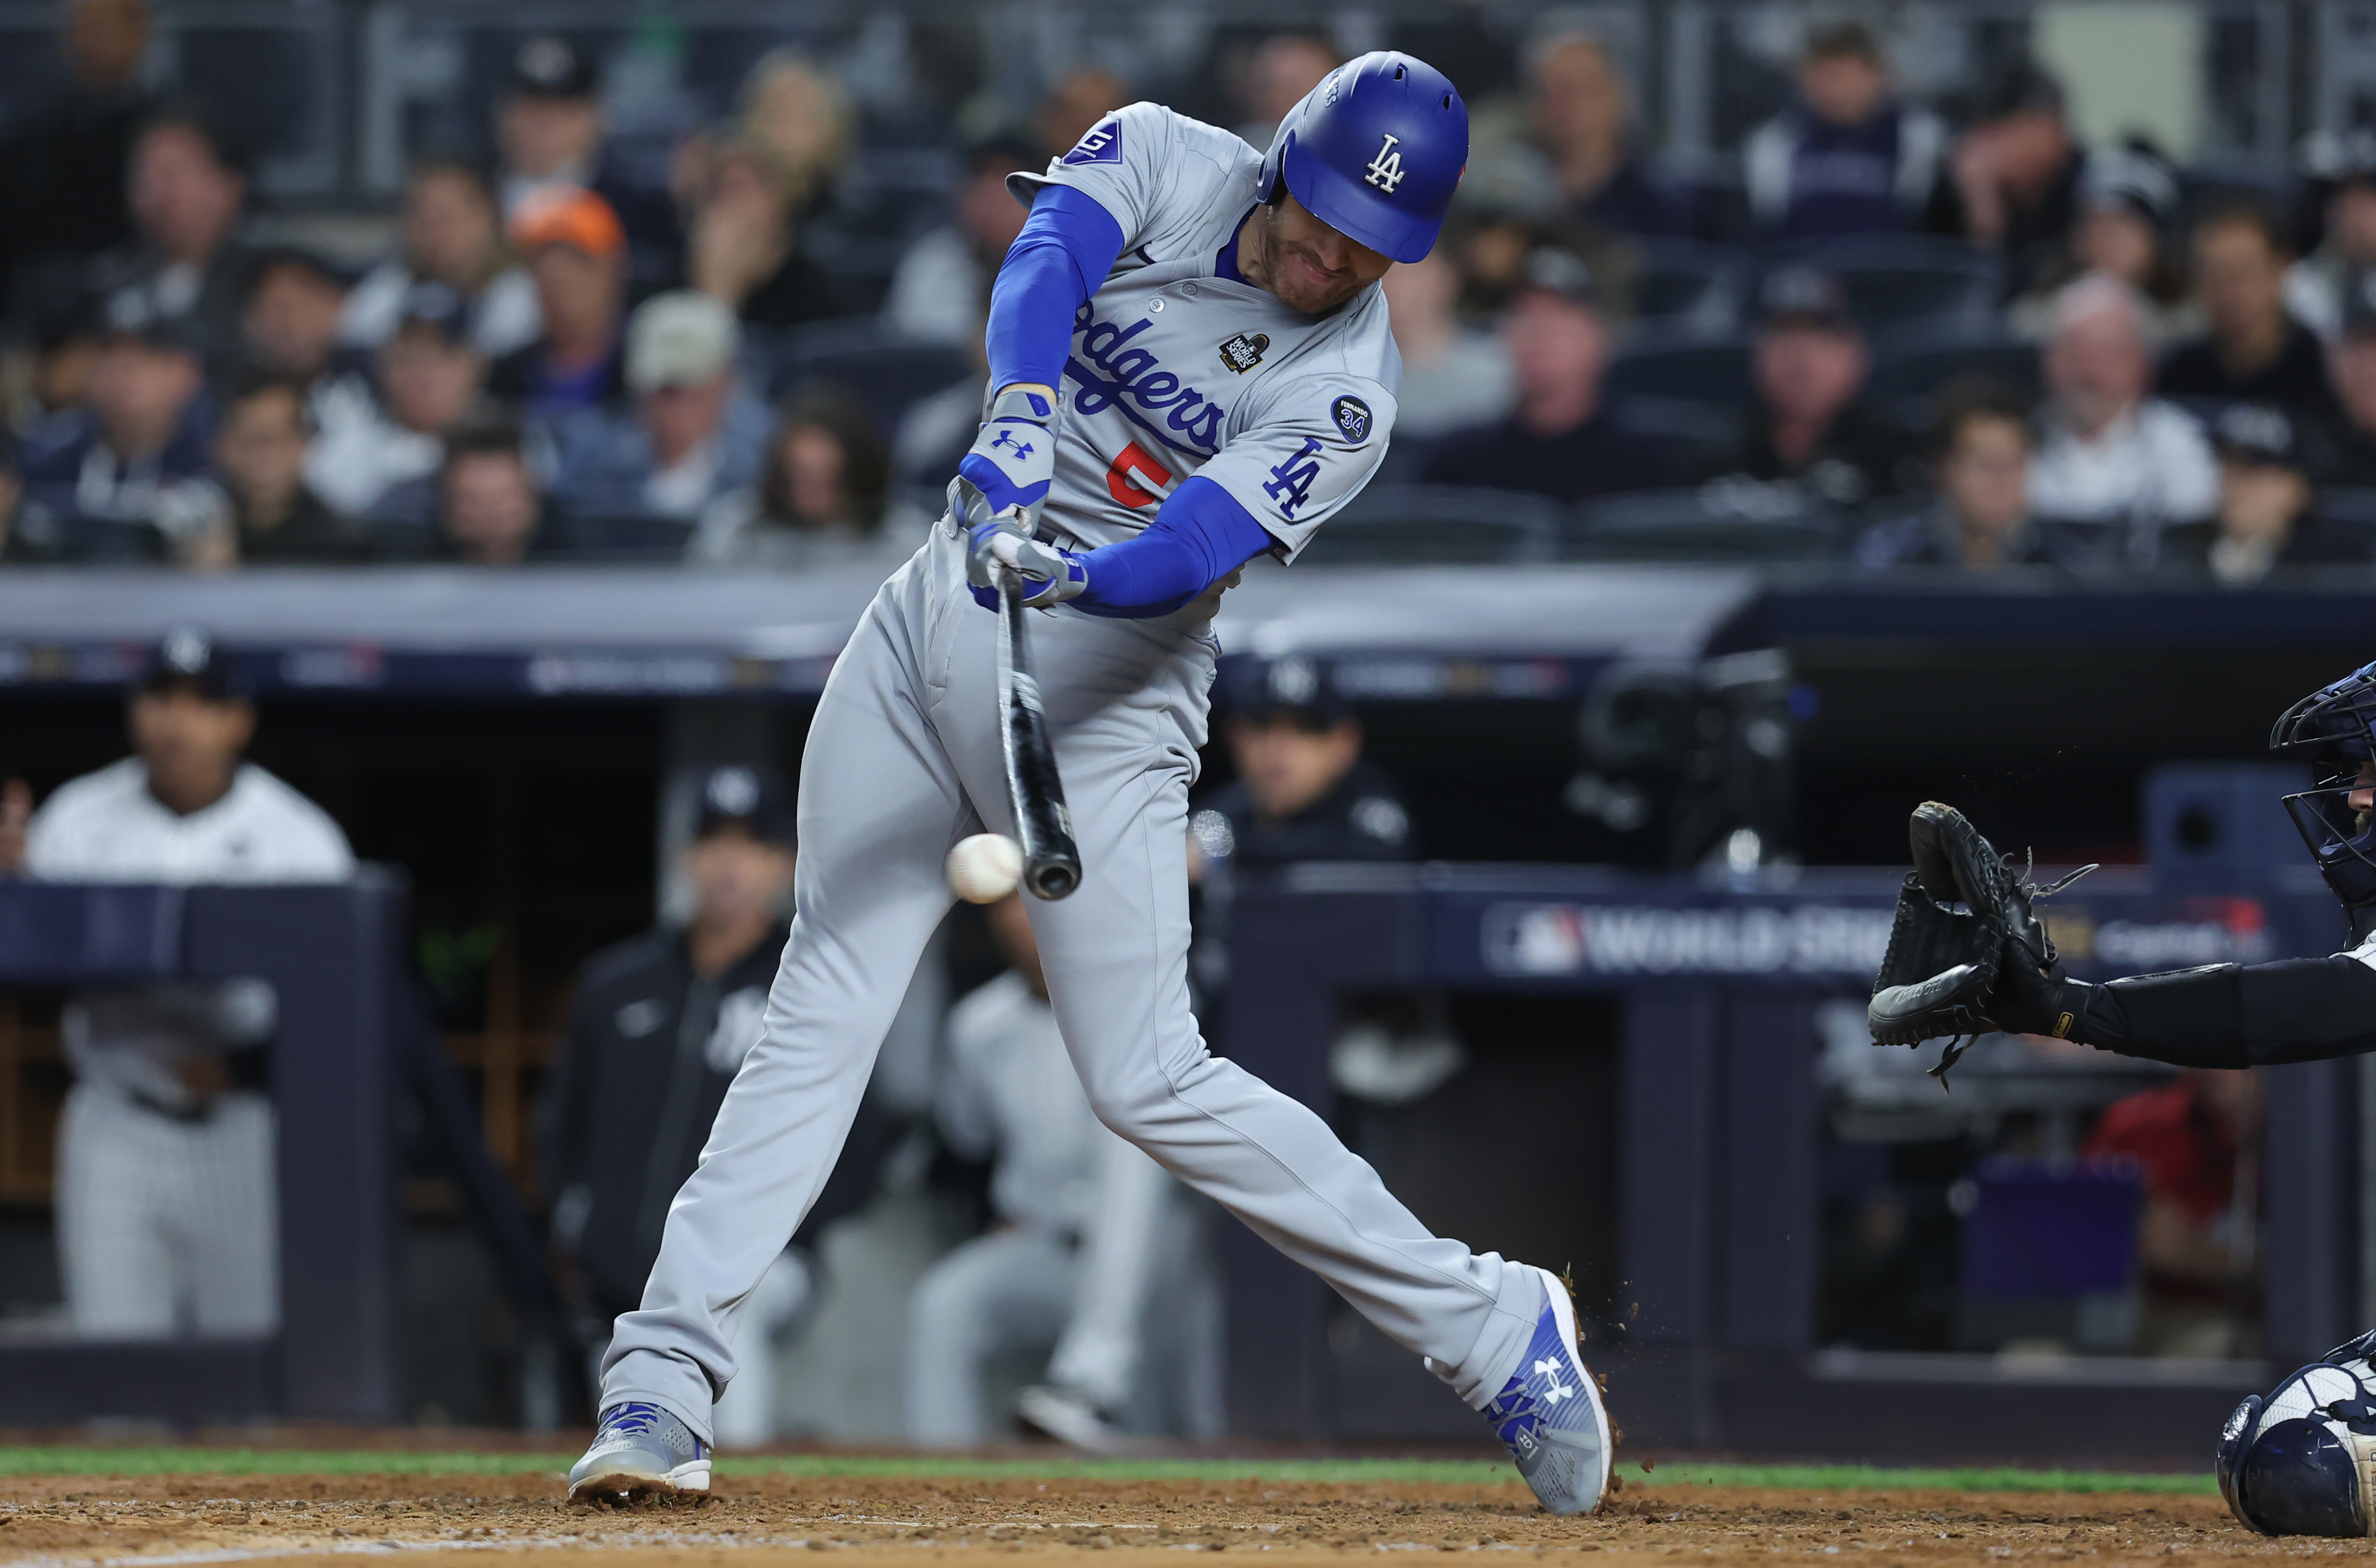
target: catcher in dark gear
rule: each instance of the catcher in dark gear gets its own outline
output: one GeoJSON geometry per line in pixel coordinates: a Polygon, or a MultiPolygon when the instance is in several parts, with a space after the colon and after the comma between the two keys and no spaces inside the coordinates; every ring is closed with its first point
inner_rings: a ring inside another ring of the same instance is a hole
{"type": "MultiPolygon", "coordinates": [[[[2301,699],[2276,720],[2271,750],[2312,764],[2315,785],[2283,801],[2346,913],[2352,947],[2323,958],[2217,965],[2091,984],[2068,977],[2031,904],[2052,891],[2015,878],[1987,841],[1953,808],[1926,802],[1912,820],[1913,861],[1868,1016],[1876,1044],[1906,1044],[1990,1030],[2053,1036],[2120,1053],[2191,1067],[2230,1069],[2315,1061],[2376,1051],[2376,662],[2301,699]]],[[[2222,1490],[2238,1519],[2262,1533],[2366,1537],[2376,1531],[2376,1331],[2239,1407],[2222,1431],[2217,1455],[2222,1490]]],[[[1953,1063],[1954,1044],[1937,1072],[1953,1063]]]]}
{"type": "Polygon", "coordinates": [[[2330,956],[2248,965],[2222,964],[2093,984],[2068,978],[2030,904],[2069,882],[2040,889],[2016,879],[1981,836],[1953,808],[1928,802],[1915,813],[1912,830],[1916,871],[1907,880],[1868,1017],[1876,1044],[1906,1044],[1992,1029],[2067,1039],[2120,1053],[2192,1067],[2237,1068],[2320,1060],[2376,1051],[2376,662],[2305,697],[2279,718],[2271,738],[2272,751],[2312,763],[2316,784],[2284,800],[2325,879],[2344,906],[2354,947],[2330,956]],[[1968,913],[1942,907],[1958,900],[1968,913]]]}

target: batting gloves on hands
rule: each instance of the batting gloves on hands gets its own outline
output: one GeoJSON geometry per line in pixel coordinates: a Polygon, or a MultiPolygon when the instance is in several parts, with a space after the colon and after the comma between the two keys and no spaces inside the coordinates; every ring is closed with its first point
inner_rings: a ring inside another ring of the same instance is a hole
{"type": "Polygon", "coordinates": [[[1087,586],[1083,558],[1036,540],[1038,512],[1050,489],[1053,468],[1055,402],[1046,394],[1012,386],[1000,392],[952,487],[951,504],[967,527],[968,547],[968,576],[974,598],[986,608],[995,609],[1001,573],[1015,573],[1024,583],[1026,607],[1037,608],[1075,598],[1087,586]]]}
{"type": "Polygon", "coordinates": [[[1011,571],[1021,579],[1026,608],[1038,608],[1074,599],[1087,588],[1087,573],[1084,556],[1040,542],[1021,530],[1014,514],[974,525],[968,529],[968,577],[974,599],[987,608],[996,609],[999,574],[1011,571]]]}
{"type": "Polygon", "coordinates": [[[1049,395],[1011,386],[1000,392],[973,445],[958,467],[959,481],[974,493],[967,498],[967,517],[976,517],[975,495],[990,515],[1022,512],[1025,534],[1034,531],[1039,510],[1050,489],[1054,459],[1056,404],[1049,395]]]}

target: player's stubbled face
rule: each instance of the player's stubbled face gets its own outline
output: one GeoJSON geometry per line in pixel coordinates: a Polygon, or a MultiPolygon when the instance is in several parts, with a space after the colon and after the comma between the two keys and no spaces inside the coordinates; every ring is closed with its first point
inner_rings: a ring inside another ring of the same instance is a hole
{"type": "Polygon", "coordinates": [[[1290,195],[1284,195],[1277,205],[1257,210],[1255,267],[1249,268],[1241,255],[1241,269],[1293,310],[1314,316],[1332,310],[1386,273],[1391,259],[1347,236],[1314,217],[1290,195]]]}
{"type": "Polygon", "coordinates": [[[2376,814],[2376,759],[2361,762],[2357,787],[2346,797],[2348,807],[2358,813],[2357,827],[2363,832],[2367,829],[2372,814],[2376,814]]]}

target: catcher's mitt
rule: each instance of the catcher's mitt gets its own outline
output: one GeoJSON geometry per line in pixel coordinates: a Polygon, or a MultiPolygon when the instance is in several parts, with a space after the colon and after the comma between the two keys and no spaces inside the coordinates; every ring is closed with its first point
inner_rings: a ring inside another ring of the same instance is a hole
{"type": "Polygon", "coordinates": [[[1959,812],[1941,802],[1927,802],[1911,814],[1909,837],[1915,870],[1906,878],[1867,1018],[1875,1044],[1913,1046],[1931,1038],[1951,1037],[1951,1044],[1931,1074],[1942,1079],[1968,1044],[1964,1039],[1993,1027],[1990,1015],[2010,944],[2027,960],[2045,969],[2056,963],[2056,950],[2032,908],[2032,899],[2059,891],[2094,866],[2081,868],[2045,888],[2015,877],[1991,846],[1959,812]]]}

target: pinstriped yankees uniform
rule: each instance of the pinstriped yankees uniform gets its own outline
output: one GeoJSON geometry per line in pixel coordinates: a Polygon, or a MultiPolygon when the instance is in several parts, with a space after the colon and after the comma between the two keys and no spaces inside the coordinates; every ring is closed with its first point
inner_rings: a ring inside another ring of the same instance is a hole
{"type": "MultiPolygon", "coordinates": [[[[262,1091],[236,1087],[201,1101],[173,1071],[177,1059],[261,1044],[271,1034],[271,999],[262,987],[235,981],[222,985],[147,987],[77,997],[65,1016],[65,1045],[77,1076],[62,1115],[56,1172],[57,1231],[66,1298],[76,1329],[98,1336],[269,1333],[279,1321],[274,1110],[262,1091]]],[[[227,794],[205,810],[179,816],[148,793],[145,765],[129,758],[58,788],[28,824],[26,871],[46,881],[185,884],[338,882],[352,874],[355,861],[340,830],[321,809],[258,766],[241,764],[227,794]]]]}

